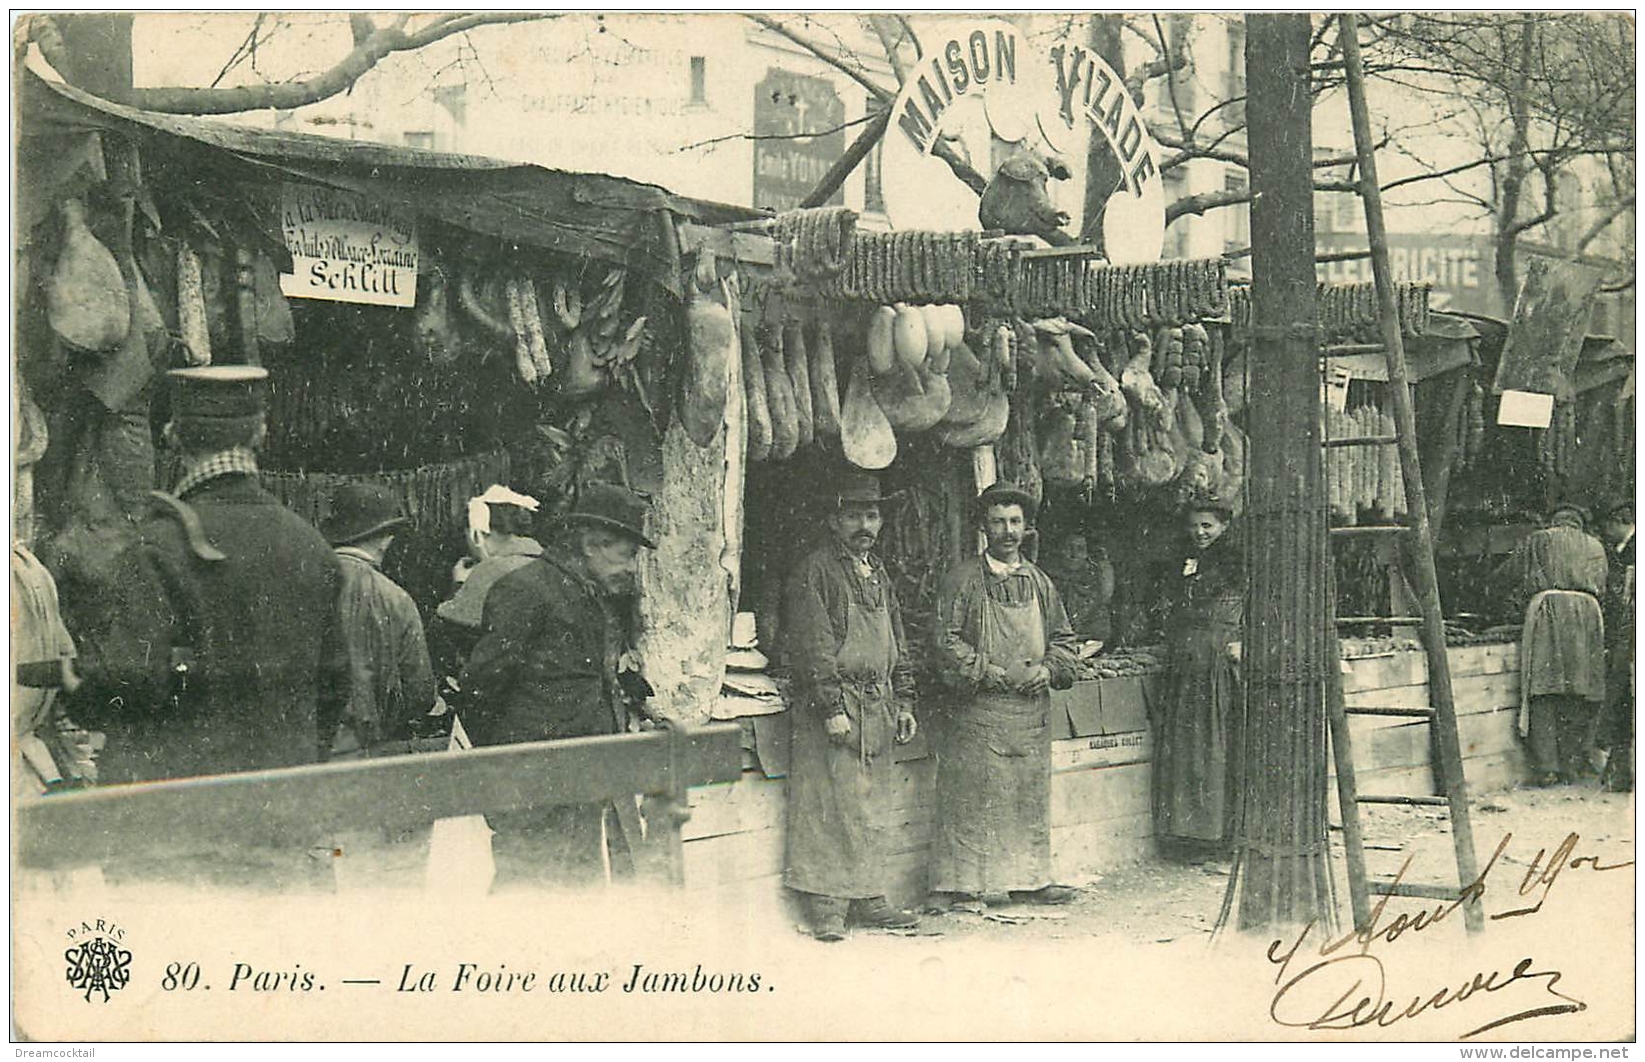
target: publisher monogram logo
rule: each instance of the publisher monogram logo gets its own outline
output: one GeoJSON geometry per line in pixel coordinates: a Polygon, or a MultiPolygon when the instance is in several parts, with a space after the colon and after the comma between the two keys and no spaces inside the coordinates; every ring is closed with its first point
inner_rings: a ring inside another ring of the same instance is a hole
{"type": "Polygon", "coordinates": [[[83,993],[83,999],[89,1003],[100,993],[100,1002],[109,1002],[111,993],[122,989],[129,983],[132,952],[123,946],[125,930],[106,918],[83,922],[67,931],[70,947],[63,953],[66,964],[66,979],[72,988],[83,993]]]}

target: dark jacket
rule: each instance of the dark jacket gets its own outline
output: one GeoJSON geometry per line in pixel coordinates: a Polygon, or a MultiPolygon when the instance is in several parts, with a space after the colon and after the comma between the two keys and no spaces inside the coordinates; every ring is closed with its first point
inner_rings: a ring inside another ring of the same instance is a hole
{"type": "Polygon", "coordinates": [[[594,583],[571,564],[543,556],[502,577],[490,588],[482,608],[482,635],[459,679],[463,726],[475,744],[505,744],[620,732],[623,725],[615,691],[615,668],[622,641],[615,614],[594,583]]]}
{"type": "Polygon", "coordinates": [[[855,594],[863,604],[877,606],[879,595],[883,595],[896,643],[896,660],[889,678],[899,708],[913,712],[916,696],[914,669],[908,653],[900,609],[889,575],[878,557],[869,555],[874,577],[872,583],[856,573],[856,563],[848,551],[834,542],[816,549],[803,558],[787,584],[782,626],[784,661],[807,706],[825,716],[844,710],[837,656],[846,638],[848,603],[855,594]]]}
{"type": "Polygon", "coordinates": [[[364,733],[367,741],[403,739],[410,736],[410,720],[428,714],[437,696],[420,614],[408,593],[382,572],[368,556],[343,546],[337,552],[341,562],[340,612],[351,665],[351,694],[345,712],[346,721],[364,733]]]}
{"type": "Polygon", "coordinates": [[[80,669],[87,682],[72,709],[75,719],[109,734],[98,764],[101,781],[124,782],[280,767],[314,762],[329,739],[348,692],[347,658],[338,623],[339,562],[322,536],[248,476],[235,474],[207,481],[187,495],[209,542],[228,557],[218,561],[201,560],[190,547],[178,518],[160,510],[140,524],[137,540],[120,554],[105,625],[80,634],[80,669]],[[176,662],[188,662],[187,684],[179,684],[170,670],[176,662]]]}

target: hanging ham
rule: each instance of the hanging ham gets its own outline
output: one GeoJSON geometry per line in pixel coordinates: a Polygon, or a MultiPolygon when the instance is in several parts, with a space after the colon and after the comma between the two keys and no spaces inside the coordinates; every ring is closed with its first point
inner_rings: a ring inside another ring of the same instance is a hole
{"type": "Polygon", "coordinates": [[[841,418],[841,440],[846,459],[862,469],[876,470],[888,467],[896,457],[898,446],[891,424],[871,391],[864,362],[859,360],[852,368],[841,418]]]}
{"type": "Polygon", "coordinates": [[[734,323],[727,305],[689,284],[686,309],[688,344],[688,361],[679,413],[681,421],[692,441],[703,448],[710,444],[725,418],[731,359],[741,357],[734,323]]]}
{"type": "Polygon", "coordinates": [[[118,265],[112,253],[99,242],[86,223],[84,205],[70,198],[61,205],[64,223],[62,248],[47,285],[48,319],[55,333],[71,346],[90,351],[111,350],[125,339],[130,323],[130,299],[118,265]]]}

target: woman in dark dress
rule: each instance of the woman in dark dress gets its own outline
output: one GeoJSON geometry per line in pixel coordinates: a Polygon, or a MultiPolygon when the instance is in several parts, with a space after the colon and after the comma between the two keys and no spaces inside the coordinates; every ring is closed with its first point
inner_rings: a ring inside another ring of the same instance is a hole
{"type": "Polygon", "coordinates": [[[1229,530],[1233,513],[1219,503],[1193,502],[1184,515],[1189,546],[1183,565],[1169,576],[1169,613],[1167,623],[1169,669],[1163,702],[1151,712],[1155,738],[1153,802],[1155,833],[1163,855],[1198,861],[1224,854],[1231,840],[1239,737],[1243,720],[1243,700],[1237,667],[1246,589],[1243,555],[1229,530]]]}

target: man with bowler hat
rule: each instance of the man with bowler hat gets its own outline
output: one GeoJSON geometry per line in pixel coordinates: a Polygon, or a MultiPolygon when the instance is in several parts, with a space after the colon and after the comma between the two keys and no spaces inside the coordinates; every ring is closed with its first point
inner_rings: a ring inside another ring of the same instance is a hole
{"type": "Polygon", "coordinates": [[[814,937],[826,941],[843,940],[847,916],[862,926],[898,928],[917,925],[916,915],[890,907],[885,897],[893,745],[907,744],[915,735],[915,683],[896,596],[885,567],[873,551],[883,524],[882,506],[888,501],[872,473],[846,472],[828,495],[826,521],[831,539],[803,559],[788,581],[782,627],[785,658],[798,695],[791,716],[791,747],[788,783],[785,885],[806,895],[814,937]]]}
{"type": "Polygon", "coordinates": [[[346,653],[338,623],[339,563],[323,536],[260,487],[255,450],[265,438],[265,369],[227,364],[171,370],[171,415],[163,436],[180,457],[182,473],[171,494],[153,493],[153,510],[121,557],[107,624],[81,636],[80,668],[85,679],[74,715],[109,734],[98,768],[104,782],[129,782],[290,766],[322,759],[349,691],[346,653]]]}
{"type": "MultiPolygon", "coordinates": [[[[541,555],[495,581],[484,599],[480,637],[458,681],[458,703],[465,728],[476,746],[620,733],[627,729],[635,676],[618,676],[618,661],[627,646],[614,601],[633,594],[639,548],[655,548],[644,530],[646,500],[624,487],[603,483],[586,484],[541,555]]],[[[521,878],[562,885],[591,885],[603,880],[607,837],[614,865],[628,865],[614,806],[609,803],[490,813],[498,884],[521,878]]]]}
{"type": "Polygon", "coordinates": [[[380,570],[383,560],[399,528],[407,522],[390,490],[378,484],[349,483],[335,491],[322,529],[340,561],[342,577],[339,611],[350,660],[350,693],[334,752],[412,738],[414,718],[426,716],[435,704],[436,691],[420,614],[408,593],[380,570]]]}

